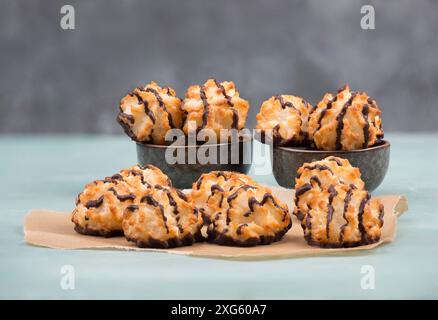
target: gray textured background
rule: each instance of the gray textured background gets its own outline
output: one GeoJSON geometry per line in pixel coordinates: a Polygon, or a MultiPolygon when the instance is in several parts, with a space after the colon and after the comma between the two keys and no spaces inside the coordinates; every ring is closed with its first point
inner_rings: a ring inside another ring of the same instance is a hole
{"type": "Polygon", "coordinates": [[[249,126],[254,126],[254,118],[262,101],[274,94],[287,93],[299,95],[314,103],[327,91],[333,91],[347,82],[353,89],[366,91],[377,100],[383,111],[384,128],[388,131],[438,131],[438,2],[429,0],[409,1],[395,0],[381,1],[317,0],[311,1],[187,0],[142,1],[138,0],[44,1],[0,0],[0,133],[31,132],[82,132],[123,133],[115,121],[119,99],[132,87],[155,80],[164,85],[173,86],[181,97],[188,85],[202,82],[210,76],[235,82],[242,96],[252,103],[249,126]],[[76,31],[65,31],[60,28],[60,9],[63,4],[73,4],[76,10],[76,31]],[[372,3],[376,11],[376,30],[364,31],[360,28],[360,6],[372,3]]]}

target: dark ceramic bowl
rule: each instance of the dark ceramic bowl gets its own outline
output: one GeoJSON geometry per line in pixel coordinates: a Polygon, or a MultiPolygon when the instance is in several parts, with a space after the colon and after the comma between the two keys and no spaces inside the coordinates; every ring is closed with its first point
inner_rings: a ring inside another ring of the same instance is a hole
{"type": "Polygon", "coordinates": [[[202,174],[215,170],[226,171],[233,171],[246,174],[250,169],[252,161],[252,137],[247,137],[238,141],[225,143],[206,145],[180,146],[173,146],[157,145],[137,143],[137,156],[139,164],[144,165],[151,164],[156,166],[169,176],[174,187],[182,189],[187,188],[192,188],[192,183],[196,181],[202,174]],[[206,161],[199,161],[198,157],[192,158],[189,163],[189,154],[205,154],[209,155],[213,148],[217,155],[216,161],[204,163],[206,161]],[[184,161],[180,161],[176,163],[172,164],[166,161],[166,152],[176,156],[179,153],[184,161]],[[219,161],[224,158],[227,161],[219,161]]]}
{"type": "Polygon", "coordinates": [[[329,151],[311,150],[304,148],[278,147],[273,147],[273,173],[278,184],[284,187],[290,188],[294,188],[297,170],[305,163],[324,159],[325,157],[332,156],[348,159],[353,166],[359,168],[361,172],[361,176],[366,185],[366,189],[371,192],[377,188],[383,180],[388,170],[390,155],[390,142],[383,140],[380,144],[366,149],[347,151],[329,151]]]}

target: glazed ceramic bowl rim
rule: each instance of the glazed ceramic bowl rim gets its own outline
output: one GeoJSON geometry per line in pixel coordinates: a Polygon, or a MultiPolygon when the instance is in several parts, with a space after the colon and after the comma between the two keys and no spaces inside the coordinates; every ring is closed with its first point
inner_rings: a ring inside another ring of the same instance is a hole
{"type": "Polygon", "coordinates": [[[375,146],[369,147],[370,148],[352,150],[348,151],[349,150],[313,150],[298,148],[293,147],[289,147],[275,146],[274,148],[289,152],[300,153],[310,153],[317,154],[338,153],[342,154],[351,153],[358,153],[370,151],[374,150],[387,148],[391,145],[389,141],[387,140],[381,140],[381,143],[375,146]]]}
{"type": "MultiPolygon", "coordinates": [[[[198,145],[161,145],[136,142],[137,146],[152,148],[165,149],[170,147],[171,148],[182,148],[186,149],[191,148],[212,147],[214,147],[230,145],[237,142],[229,142],[212,144],[198,145]]],[[[246,135],[242,136],[243,139],[238,141],[238,143],[251,142],[254,138],[250,135],[246,135]]]]}

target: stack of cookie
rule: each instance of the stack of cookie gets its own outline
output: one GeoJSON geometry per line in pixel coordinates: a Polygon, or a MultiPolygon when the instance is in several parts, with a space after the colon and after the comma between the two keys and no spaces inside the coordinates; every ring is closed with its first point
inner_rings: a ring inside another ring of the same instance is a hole
{"type": "Polygon", "coordinates": [[[308,146],[321,150],[354,150],[370,147],[380,142],[384,135],[380,116],[381,112],[376,102],[364,92],[351,92],[349,86],[344,86],[338,90],[335,95],[329,93],[325,94],[322,100],[314,107],[302,98],[290,95],[281,95],[272,97],[263,103],[257,118],[257,129],[261,130],[262,136],[266,142],[284,146],[308,146]],[[272,140],[267,139],[272,136],[272,140]]]}
{"type": "Polygon", "coordinates": [[[232,81],[219,82],[214,79],[209,79],[202,85],[192,85],[188,89],[184,100],[177,97],[175,91],[168,87],[161,88],[154,81],[143,87],[137,87],[120,100],[120,110],[117,119],[127,135],[136,142],[160,145],[169,144],[170,140],[166,140],[166,134],[172,129],[181,129],[187,136],[191,131],[196,132],[202,129],[209,130],[216,134],[218,140],[220,136],[220,129],[233,129],[240,130],[245,127],[249,106],[248,101],[241,98],[232,81]]]}
{"type": "Polygon", "coordinates": [[[75,225],[75,230],[82,234],[108,237],[122,235],[140,247],[169,248],[184,245],[190,245],[200,238],[200,228],[202,224],[202,217],[182,192],[172,187],[171,181],[162,171],[152,165],[138,166],[123,170],[113,176],[87,184],[82,192],[78,195],[75,208],[72,214],[72,221],[75,225]]]}
{"type": "Polygon", "coordinates": [[[361,178],[359,169],[351,166],[348,160],[331,156],[322,160],[304,164],[298,171],[296,181],[294,214],[300,221],[304,232],[304,236],[309,245],[318,246],[326,248],[353,247],[375,243],[380,239],[381,231],[383,224],[384,207],[378,199],[372,198],[365,189],[365,185],[361,178]]]}
{"type": "Polygon", "coordinates": [[[261,244],[268,244],[280,240],[290,228],[292,223],[288,207],[273,195],[271,190],[256,183],[249,177],[240,173],[214,171],[202,176],[194,183],[192,192],[187,196],[179,190],[174,188],[167,176],[154,166],[149,165],[145,167],[137,166],[123,170],[113,176],[87,184],[84,190],[78,196],[72,218],[76,231],[83,234],[108,237],[122,235],[140,247],[161,248],[169,248],[192,244],[196,241],[207,241],[223,245],[250,246],[261,244]],[[201,229],[205,225],[207,235],[202,236],[201,229]]]}

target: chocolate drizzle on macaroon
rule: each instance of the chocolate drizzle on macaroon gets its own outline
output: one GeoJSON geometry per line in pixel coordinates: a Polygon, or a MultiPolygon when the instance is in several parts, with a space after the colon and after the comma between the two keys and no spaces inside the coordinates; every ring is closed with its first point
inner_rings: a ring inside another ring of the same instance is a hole
{"type": "Polygon", "coordinates": [[[146,195],[141,198],[140,202],[146,202],[148,205],[159,208],[160,213],[162,217],[166,231],[169,233],[169,228],[167,224],[167,218],[164,212],[164,207],[154,199],[152,195],[146,195]]]}
{"type": "Polygon", "coordinates": [[[93,208],[98,208],[102,205],[104,200],[104,196],[103,195],[98,198],[99,199],[93,200],[91,200],[85,203],[87,204],[83,205],[88,209],[93,208]]]}
{"type": "Polygon", "coordinates": [[[348,225],[348,220],[346,215],[348,211],[348,208],[352,197],[353,191],[357,188],[353,185],[350,185],[349,189],[348,190],[344,199],[343,215],[342,215],[345,221],[345,224],[341,226],[340,233],[340,237],[339,241],[342,242],[343,242],[344,237],[344,233],[345,229],[348,225]]]}
{"type": "Polygon", "coordinates": [[[296,180],[295,206],[294,213],[300,221],[305,235],[305,239],[309,245],[325,248],[332,248],[353,247],[370,244],[379,241],[383,219],[383,206],[378,199],[371,199],[370,195],[364,188],[364,184],[360,177],[360,173],[358,169],[351,166],[348,160],[331,156],[322,160],[304,164],[298,171],[302,173],[296,180]],[[331,175],[327,177],[320,170],[312,172],[303,172],[308,166],[316,169],[317,165],[330,167],[331,175]]]}
{"type": "Polygon", "coordinates": [[[158,91],[153,88],[149,87],[147,87],[145,91],[153,94],[158,102],[160,107],[167,113],[168,120],[170,128],[175,128],[175,126],[173,122],[173,118],[171,114],[168,110],[161,96],[158,91]]]}
{"type": "Polygon", "coordinates": [[[207,123],[209,111],[209,107],[208,100],[206,95],[205,88],[204,86],[200,86],[200,97],[203,103],[204,109],[202,117],[202,122],[201,129],[205,128],[207,123]]]}
{"type": "Polygon", "coordinates": [[[329,237],[330,228],[330,224],[333,218],[334,209],[333,206],[333,201],[334,197],[336,197],[338,193],[333,185],[330,185],[329,190],[328,188],[329,193],[328,204],[327,208],[328,212],[327,213],[326,232],[326,237],[329,242],[330,236],[329,237]]]}
{"type": "Polygon", "coordinates": [[[336,150],[341,150],[342,148],[341,140],[342,136],[342,131],[344,127],[344,118],[348,109],[349,105],[350,107],[356,94],[352,92],[351,96],[344,105],[339,113],[336,118],[337,122],[336,133],[336,140],[335,144],[336,146],[336,150]]]}
{"type": "Polygon", "coordinates": [[[118,193],[115,188],[111,187],[113,188],[107,189],[112,192],[114,192],[113,193],[119,201],[123,202],[129,200],[133,200],[135,199],[135,195],[131,193],[122,195],[118,194],[118,193]]]}
{"type": "Polygon", "coordinates": [[[369,129],[370,125],[368,119],[369,109],[369,105],[367,104],[363,106],[362,112],[363,118],[365,122],[363,133],[364,139],[363,148],[367,148],[369,143],[369,129]]]}
{"type": "Polygon", "coordinates": [[[215,79],[213,79],[216,85],[220,90],[222,94],[226,99],[229,106],[234,107],[234,105],[232,101],[232,97],[228,96],[224,87],[224,86],[215,79]]]}
{"type": "Polygon", "coordinates": [[[359,207],[359,212],[358,217],[359,223],[358,227],[361,234],[361,242],[364,243],[368,242],[366,231],[364,226],[363,217],[365,209],[366,204],[368,203],[371,197],[368,191],[362,200],[359,207]]]}

